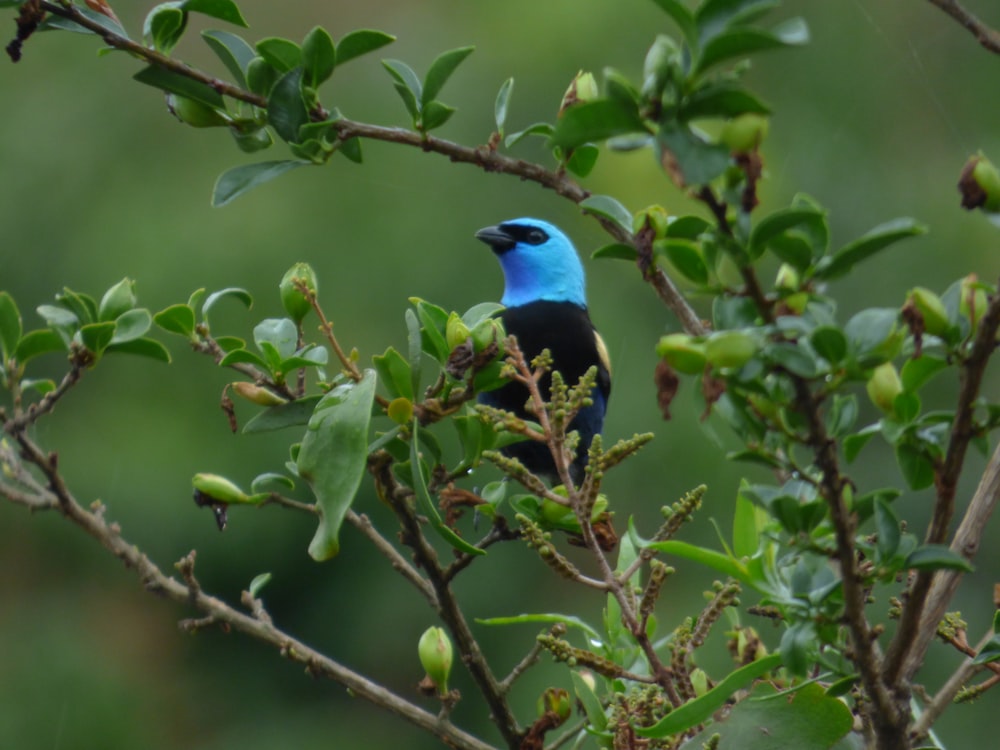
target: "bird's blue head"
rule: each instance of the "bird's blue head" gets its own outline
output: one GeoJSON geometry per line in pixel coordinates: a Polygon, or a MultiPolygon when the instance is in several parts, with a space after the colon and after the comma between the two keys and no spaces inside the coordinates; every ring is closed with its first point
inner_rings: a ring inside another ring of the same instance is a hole
{"type": "Polygon", "coordinates": [[[573,303],[586,308],[584,271],[575,247],[563,232],[550,223],[532,218],[519,218],[479,230],[475,236],[490,246],[498,257],[505,277],[505,289],[501,302],[509,308],[541,300],[573,303]]]}

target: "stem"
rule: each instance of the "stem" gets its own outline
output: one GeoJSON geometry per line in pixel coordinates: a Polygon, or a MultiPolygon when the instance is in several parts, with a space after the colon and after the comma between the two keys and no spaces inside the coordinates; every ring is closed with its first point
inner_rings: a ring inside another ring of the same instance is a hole
{"type": "Polygon", "coordinates": [[[931,4],[937,7],[956,21],[976,37],[977,41],[987,50],[1000,55],[1000,32],[979,21],[974,15],[969,12],[956,0],[928,0],[931,4]]]}

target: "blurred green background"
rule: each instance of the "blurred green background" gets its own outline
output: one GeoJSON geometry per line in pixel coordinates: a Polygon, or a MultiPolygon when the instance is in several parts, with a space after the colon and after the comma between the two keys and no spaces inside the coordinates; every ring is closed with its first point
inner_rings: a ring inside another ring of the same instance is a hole
{"type": "MultiPolygon", "coordinates": [[[[565,228],[585,256],[605,242],[599,227],[570,204],[535,186],[387,144],[366,143],[363,168],[336,158],[326,169],[298,170],[218,210],[208,205],[213,180],[224,169],[254,160],[236,150],[227,132],[188,129],[168,115],[161,94],[129,80],[139,63],[123,54],[98,57],[95,37],[59,33],[32,37],[19,64],[0,63],[0,287],[14,293],[29,326],[41,323],[33,310],[65,286],[97,295],[125,275],[137,279],[140,302],[156,312],[200,287],[246,286],[257,298],[252,312],[226,307],[213,330],[248,337],[256,320],[281,314],[276,283],[293,261],[309,261],[319,273],[322,300],[342,340],[367,358],[404,341],[407,297],[420,296],[457,311],[500,296],[502,277],[489,251],[471,236],[480,227],[520,215],[544,216],[565,228]]],[[[143,593],[133,574],[61,519],[0,504],[0,748],[110,748],[436,747],[431,738],[325,682],[312,680],[271,651],[238,635],[181,635],[174,622],[190,613],[143,593]]],[[[959,209],[955,184],[965,159],[979,149],[1000,158],[1000,61],[928,3],[787,0],[775,18],[803,14],[813,31],[810,46],[755,59],[751,80],[776,113],[763,151],[768,171],[761,211],[780,208],[802,190],[828,207],[834,242],[841,244],[895,215],[911,215],[929,224],[932,232],[880,256],[858,277],[836,283],[844,315],[868,305],[896,306],[917,283],[939,290],[970,271],[992,281],[1000,271],[997,229],[959,209]]],[[[409,696],[420,675],[414,644],[433,615],[350,528],[339,559],[317,566],[305,555],[313,522],[278,509],[232,513],[224,535],[190,500],[190,476],[212,470],[246,483],[261,471],[282,469],[291,435],[232,436],[216,404],[227,375],[174,339],[172,367],[122,357],[95,370],[38,430],[39,441],[58,452],[67,480],[80,501],[102,500],[125,534],[165,568],[194,548],[203,587],[235,602],[254,574],[274,573],[263,597],[277,623],[319,649],[409,696]]],[[[400,36],[394,45],[345,67],[322,91],[323,102],[358,120],[405,126],[405,114],[378,57],[404,59],[422,74],[438,52],[471,43],[477,47],[443,92],[461,110],[439,134],[470,145],[485,142],[491,131],[494,96],[508,75],[516,78],[508,129],[551,118],[575,72],[612,66],[637,79],[654,34],[674,29],[649,0],[474,3],[453,0],[279,3],[244,0],[250,40],[281,34],[298,40],[317,23],[338,38],[354,28],[378,28],[400,36]]],[[[668,424],[658,417],[652,383],[655,338],[678,327],[628,263],[588,262],[591,310],[613,354],[615,385],[606,432],[613,438],[653,429],[656,441],[606,482],[621,519],[632,513],[646,529],[656,523],[657,509],[703,481],[710,485],[705,508],[685,538],[712,545],[711,517],[728,533],[735,487],[746,469],[726,463],[701,424],[693,386],[686,384],[668,424]]],[[[601,598],[562,584],[520,545],[505,545],[477,564],[457,584],[471,619],[536,611],[577,611],[599,620],[601,598]]],[[[617,197],[633,210],[659,202],[676,214],[696,209],[662,177],[648,153],[603,156],[585,186],[617,197]]],[[[958,603],[976,639],[988,625],[998,554],[987,546],[958,603]]],[[[697,610],[712,574],[680,564],[658,612],[664,628],[697,610]]],[[[971,747],[994,731],[987,700],[954,708],[938,726],[950,748],[971,747]]],[[[502,675],[532,645],[534,628],[475,629],[502,675]]],[[[902,482],[889,451],[873,443],[854,475],[862,489],[902,482]]],[[[492,742],[498,738],[460,667],[454,683],[466,696],[454,719],[492,742]]],[[[514,703],[526,718],[543,687],[568,684],[565,671],[545,668],[550,678],[527,676],[514,692],[514,703]]],[[[195,32],[218,25],[197,18],[175,55],[224,73],[195,32]]],[[[935,686],[957,658],[939,647],[928,658],[927,679],[935,686]]],[[[150,4],[117,2],[114,10],[136,35],[150,4]]],[[[901,514],[921,522],[930,497],[917,492],[899,500],[901,514]]],[[[391,521],[367,488],[357,506],[391,528],[391,521]]],[[[1000,26],[994,2],[971,0],[966,5],[1000,26]]],[[[703,664],[720,669],[726,664],[719,637],[703,664]]],[[[516,155],[550,163],[544,151],[526,142],[516,155]]],[[[981,457],[972,456],[962,497],[972,491],[981,457]]],[[[44,363],[50,377],[61,371],[54,356],[44,363]]],[[[286,158],[280,146],[256,158],[286,158]]]]}

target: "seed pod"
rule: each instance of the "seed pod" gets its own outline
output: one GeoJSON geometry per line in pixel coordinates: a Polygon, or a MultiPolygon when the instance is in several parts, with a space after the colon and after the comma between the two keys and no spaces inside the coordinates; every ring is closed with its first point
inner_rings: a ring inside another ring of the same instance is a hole
{"type": "Polygon", "coordinates": [[[908,299],[920,313],[923,319],[924,329],[928,334],[940,336],[951,327],[946,309],[940,297],[928,289],[921,287],[916,287],[909,292],[908,299]]]}
{"type": "Polygon", "coordinates": [[[657,345],[655,352],[676,370],[688,374],[699,374],[704,370],[707,360],[704,344],[697,341],[687,334],[677,333],[663,336],[657,345]]]}
{"type": "Polygon", "coordinates": [[[767,135],[769,127],[769,121],[767,117],[754,113],[745,113],[726,122],[719,135],[719,142],[725,145],[733,152],[744,153],[756,150],[767,135]]]}
{"type": "Polygon", "coordinates": [[[446,694],[448,690],[447,683],[453,659],[453,649],[452,644],[448,636],[442,628],[433,626],[425,631],[418,642],[418,655],[421,663],[427,675],[437,688],[440,695],[446,694]]]}
{"type": "Polygon", "coordinates": [[[280,295],[283,307],[296,324],[300,323],[312,308],[310,300],[295,284],[296,280],[303,282],[312,293],[316,294],[318,287],[315,272],[309,264],[298,261],[284,275],[279,286],[280,295]]]}
{"type": "Polygon", "coordinates": [[[885,362],[874,369],[866,385],[866,390],[871,401],[884,412],[891,415],[894,411],[894,399],[904,390],[897,370],[891,362],[885,362]]]}

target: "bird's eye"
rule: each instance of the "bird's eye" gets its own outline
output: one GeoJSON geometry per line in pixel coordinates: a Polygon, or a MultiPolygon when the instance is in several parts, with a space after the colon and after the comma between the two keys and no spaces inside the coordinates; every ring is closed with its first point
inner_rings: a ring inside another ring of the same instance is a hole
{"type": "Polygon", "coordinates": [[[532,229],[527,233],[526,238],[527,242],[533,245],[539,245],[545,242],[548,238],[545,232],[539,229],[532,229]]]}

